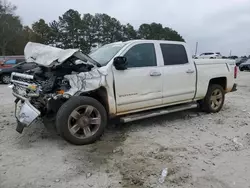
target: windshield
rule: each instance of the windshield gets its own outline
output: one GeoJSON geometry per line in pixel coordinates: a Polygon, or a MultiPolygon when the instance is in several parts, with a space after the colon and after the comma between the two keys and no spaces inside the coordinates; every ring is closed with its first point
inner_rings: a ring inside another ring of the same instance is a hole
{"type": "Polygon", "coordinates": [[[120,50],[124,47],[126,43],[114,43],[106,45],[105,45],[99,48],[95,51],[89,54],[90,57],[97,62],[102,66],[106,65],[120,50]]]}

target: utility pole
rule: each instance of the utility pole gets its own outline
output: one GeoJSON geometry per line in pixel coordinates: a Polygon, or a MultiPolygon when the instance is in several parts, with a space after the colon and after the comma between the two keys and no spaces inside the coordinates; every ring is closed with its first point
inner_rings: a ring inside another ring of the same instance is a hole
{"type": "Polygon", "coordinates": [[[198,47],[198,42],[196,42],[195,55],[196,57],[197,53],[198,47]]]}
{"type": "Polygon", "coordinates": [[[232,50],[230,50],[229,57],[231,56],[232,52],[232,50]]]}

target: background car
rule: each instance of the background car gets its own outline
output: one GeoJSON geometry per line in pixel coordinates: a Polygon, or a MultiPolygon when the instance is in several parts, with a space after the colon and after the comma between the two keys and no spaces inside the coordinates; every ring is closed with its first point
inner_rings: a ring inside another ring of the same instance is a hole
{"type": "Polygon", "coordinates": [[[250,59],[249,59],[245,62],[240,64],[239,67],[240,72],[241,71],[245,71],[246,70],[250,71],[250,59]]]}
{"type": "Polygon", "coordinates": [[[196,57],[199,59],[218,59],[222,58],[222,54],[221,56],[220,52],[206,52],[208,53],[203,53],[196,57]]]}
{"type": "Polygon", "coordinates": [[[249,59],[247,58],[240,58],[236,59],[236,65],[238,66],[243,63],[247,61],[249,59]]]}
{"type": "Polygon", "coordinates": [[[19,58],[17,59],[9,59],[5,61],[1,64],[0,65],[0,69],[9,68],[17,64],[25,61],[25,59],[23,58],[19,58]]]}
{"type": "Polygon", "coordinates": [[[10,83],[11,75],[12,72],[15,72],[22,73],[26,71],[37,67],[38,66],[34,63],[29,63],[24,62],[17,64],[12,67],[1,69],[0,70],[0,82],[5,83],[3,84],[7,84],[10,83]]]}

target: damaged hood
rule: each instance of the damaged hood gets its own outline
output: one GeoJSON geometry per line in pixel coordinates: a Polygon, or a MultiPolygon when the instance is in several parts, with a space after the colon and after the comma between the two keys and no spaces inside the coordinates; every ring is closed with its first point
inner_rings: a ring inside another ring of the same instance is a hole
{"type": "Polygon", "coordinates": [[[66,50],[42,44],[30,42],[29,41],[25,47],[24,52],[26,62],[34,62],[38,64],[39,65],[47,67],[57,66],[63,63],[69,58],[72,56],[74,56],[82,61],[86,63],[91,63],[89,64],[97,65],[97,62],[90,58],[86,55],[82,53],[79,49],[66,49],[66,50]]]}

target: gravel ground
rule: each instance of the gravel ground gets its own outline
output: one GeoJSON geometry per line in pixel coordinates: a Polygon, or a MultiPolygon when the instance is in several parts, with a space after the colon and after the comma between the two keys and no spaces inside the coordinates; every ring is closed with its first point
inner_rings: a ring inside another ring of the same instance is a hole
{"type": "Polygon", "coordinates": [[[4,85],[0,85],[0,188],[44,188],[48,187],[59,188],[100,187],[106,188],[110,187],[127,187],[131,188],[140,187],[158,187],[227,188],[245,188],[250,187],[250,130],[249,126],[250,114],[249,96],[250,86],[250,73],[240,73],[238,81],[239,85],[237,92],[228,94],[222,111],[216,114],[206,114],[195,110],[191,111],[181,112],[124,125],[119,127],[109,126],[104,136],[97,143],[86,146],[74,146],[67,143],[53,132],[45,129],[40,122],[27,129],[20,136],[15,130],[16,123],[13,114],[13,99],[10,89],[4,85]],[[164,168],[168,168],[168,175],[163,185],[158,182],[161,172],[164,168]]]}

